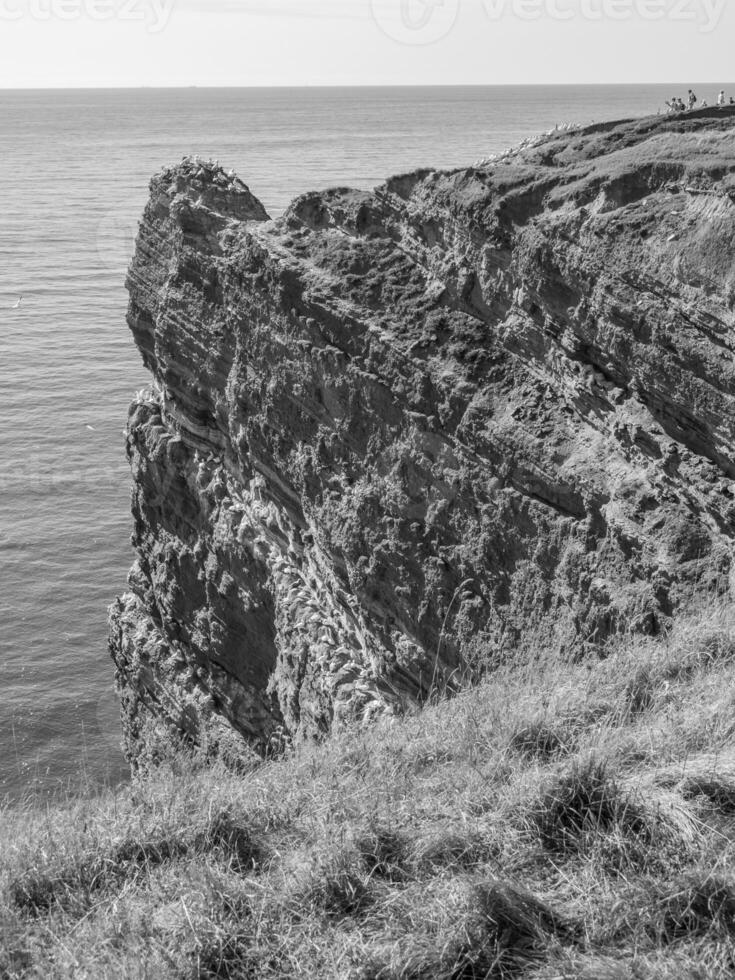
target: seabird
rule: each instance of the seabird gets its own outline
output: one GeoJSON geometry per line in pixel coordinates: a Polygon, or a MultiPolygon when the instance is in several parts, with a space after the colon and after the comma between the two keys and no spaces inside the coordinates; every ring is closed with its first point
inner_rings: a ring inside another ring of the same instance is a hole
{"type": "Polygon", "coordinates": [[[23,299],[23,295],[21,295],[16,302],[12,307],[12,309],[19,309],[21,305],[23,299]]]}

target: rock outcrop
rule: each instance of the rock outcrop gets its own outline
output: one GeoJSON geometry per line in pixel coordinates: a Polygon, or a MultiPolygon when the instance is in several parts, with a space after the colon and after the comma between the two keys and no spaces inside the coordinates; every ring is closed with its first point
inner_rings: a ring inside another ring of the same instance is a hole
{"type": "Polygon", "coordinates": [[[658,631],[682,608],[728,586],[735,521],[735,114],[712,111],[608,124],[551,136],[494,163],[452,172],[425,171],[394,178],[370,194],[342,189],[302,196],[275,222],[236,176],[191,158],[154,178],[129,276],[129,325],[155,383],[131,407],[127,445],[132,467],[135,567],[111,614],[111,639],[131,757],[150,715],[196,738],[213,725],[261,748],[284,734],[322,732],[340,720],[399,710],[460,681],[533,636],[572,650],[601,645],[620,630],[658,631]]]}

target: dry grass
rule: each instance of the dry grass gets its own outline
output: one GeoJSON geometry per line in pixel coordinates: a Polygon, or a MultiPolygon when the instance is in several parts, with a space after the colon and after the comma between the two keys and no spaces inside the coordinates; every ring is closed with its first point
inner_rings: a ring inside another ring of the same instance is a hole
{"type": "Polygon", "coordinates": [[[503,978],[715,978],[735,973],[735,614],[720,606],[708,615],[680,623],[667,638],[629,641],[603,662],[566,663],[540,653],[532,662],[502,666],[476,688],[404,720],[342,734],[320,746],[305,745],[240,776],[194,757],[161,766],[154,775],[116,793],[84,798],[38,811],[15,809],[0,814],[0,980],[18,977],[71,978],[338,978],[360,980],[503,978]]]}

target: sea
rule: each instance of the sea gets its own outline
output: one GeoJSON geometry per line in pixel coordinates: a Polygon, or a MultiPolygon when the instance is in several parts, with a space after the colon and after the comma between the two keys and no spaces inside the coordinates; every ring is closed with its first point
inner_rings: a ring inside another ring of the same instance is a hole
{"type": "MultiPolygon", "coordinates": [[[[192,152],[234,168],[274,218],[301,192],[338,185],[369,189],[393,174],[423,167],[450,168],[468,164],[554,126],[655,114],[673,94],[685,95],[688,84],[611,86],[70,90],[0,90],[0,621],[0,802],[36,801],[124,781],[129,775],[121,753],[119,715],[107,642],[107,607],[124,587],[131,562],[130,476],[125,458],[123,431],[132,394],[148,380],[126,325],[125,277],[152,174],[192,152]]],[[[694,86],[712,103],[722,85],[694,86]]]]}

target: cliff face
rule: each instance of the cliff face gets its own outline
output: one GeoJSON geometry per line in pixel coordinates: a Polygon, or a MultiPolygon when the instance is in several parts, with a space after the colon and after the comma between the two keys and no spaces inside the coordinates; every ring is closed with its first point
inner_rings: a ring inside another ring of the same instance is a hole
{"type": "Polygon", "coordinates": [[[372,193],[339,190],[303,196],[276,222],[235,176],[190,160],[154,178],[129,277],[131,330],[155,382],[131,407],[127,449],[133,472],[135,567],[111,614],[111,638],[131,755],[150,713],[195,736],[206,726],[236,731],[260,747],[280,731],[314,733],[342,718],[396,710],[474,671],[479,661],[511,649],[531,630],[569,648],[598,645],[621,628],[654,633],[685,604],[728,583],[735,527],[735,316],[735,115],[713,112],[606,125],[549,137],[494,162],[453,173],[423,172],[392,179],[372,193]]]}

